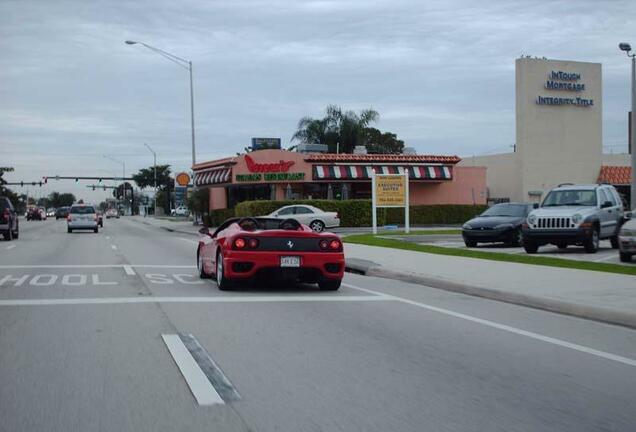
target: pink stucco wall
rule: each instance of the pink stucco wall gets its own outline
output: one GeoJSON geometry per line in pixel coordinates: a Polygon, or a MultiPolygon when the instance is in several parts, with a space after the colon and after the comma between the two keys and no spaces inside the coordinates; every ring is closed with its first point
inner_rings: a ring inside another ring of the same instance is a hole
{"type": "Polygon", "coordinates": [[[419,183],[411,182],[409,187],[410,203],[412,205],[453,204],[486,204],[487,197],[486,176],[486,167],[461,167],[455,166],[453,169],[453,179],[451,182],[431,183],[419,183]]]}
{"type": "Polygon", "coordinates": [[[209,206],[211,210],[216,209],[222,209],[227,208],[227,196],[225,191],[225,187],[209,187],[209,206]]]}

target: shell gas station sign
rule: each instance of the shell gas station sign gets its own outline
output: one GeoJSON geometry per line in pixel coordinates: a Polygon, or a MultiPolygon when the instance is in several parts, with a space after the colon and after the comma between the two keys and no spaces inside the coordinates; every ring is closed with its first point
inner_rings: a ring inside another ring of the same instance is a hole
{"type": "Polygon", "coordinates": [[[409,233],[409,184],[408,169],[405,169],[403,174],[377,174],[373,173],[372,178],[372,216],[373,234],[377,234],[377,208],[405,208],[405,232],[409,233]]]}
{"type": "Polygon", "coordinates": [[[185,172],[180,172],[182,173],[177,174],[175,178],[175,180],[178,186],[187,187],[190,182],[190,176],[189,174],[185,172]]]}

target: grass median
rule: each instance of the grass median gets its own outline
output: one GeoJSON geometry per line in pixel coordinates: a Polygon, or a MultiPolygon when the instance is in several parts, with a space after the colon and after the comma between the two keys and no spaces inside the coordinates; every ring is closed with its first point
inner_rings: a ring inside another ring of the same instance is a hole
{"type": "Polygon", "coordinates": [[[461,235],[461,229],[432,229],[428,230],[412,230],[407,234],[403,230],[387,231],[383,231],[378,234],[384,236],[389,236],[420,235],[461,235]]]}
{"type": "Polygon", "coordinates": [[[543,256],[510,254],[495,252],[485,252],[476,250],[445,247],[430,245],[424,245],[393,239],[382,238],[371,234],[358,234],[348,236],[342,239],[346,243],[359,244],[437,254],[442,255],[482,259],[494,261],[518,263],[554,267],[632,275],[636,275],[636,266],[631,266],[615,264],[572,260],[543,256]]]}

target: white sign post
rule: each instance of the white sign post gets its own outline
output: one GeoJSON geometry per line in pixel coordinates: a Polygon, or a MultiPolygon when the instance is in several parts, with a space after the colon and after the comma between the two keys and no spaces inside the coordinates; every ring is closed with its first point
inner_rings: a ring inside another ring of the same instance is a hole
{"type": "Polygon", "coordinates": [[[373,234],[377,234],[377,208],[404,208],[405,212],[405,233],[410,233],[409,202],[409,173],[407,167],[402,174],[376,174],[373,169],[371,178],[372,182],[372,224],[373,234]]]}

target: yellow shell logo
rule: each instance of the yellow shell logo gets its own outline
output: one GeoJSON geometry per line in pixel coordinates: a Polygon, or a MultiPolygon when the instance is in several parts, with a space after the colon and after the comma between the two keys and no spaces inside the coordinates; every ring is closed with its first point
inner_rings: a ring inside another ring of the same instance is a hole
{"type": "Polygon", "coordinates": [[[176,181],[179,186],[186,186],[188,185],[190,181],[190,177],[187,173],[183,172],[181,173],[179,173],[176,177],[176,181]]]}

